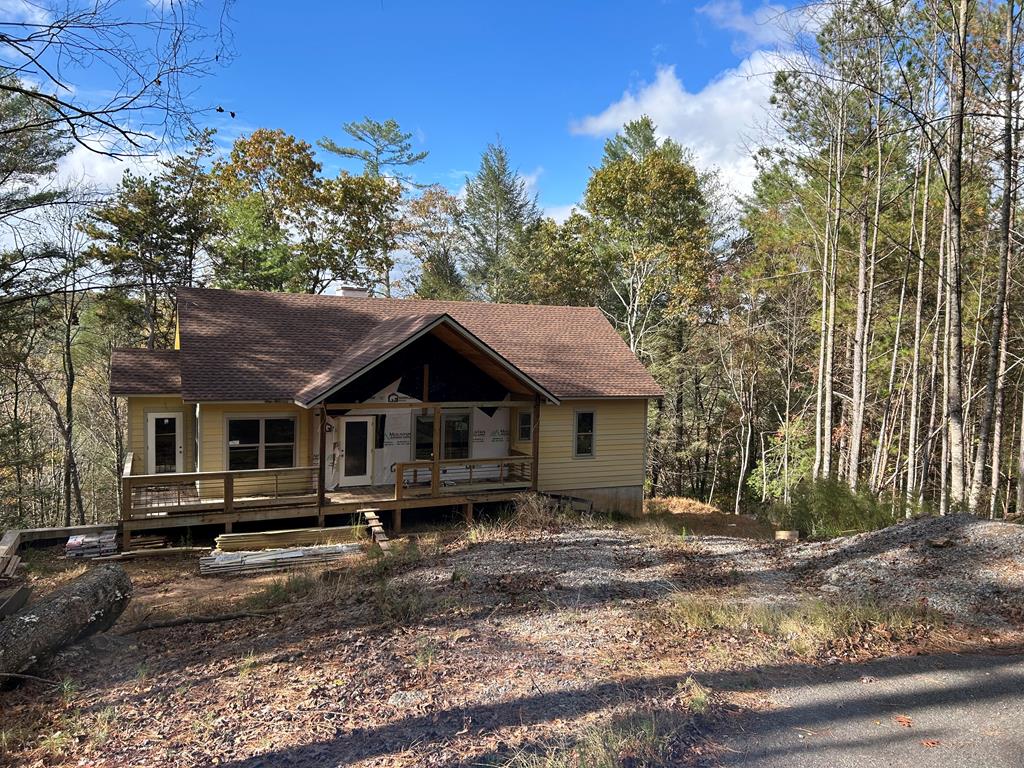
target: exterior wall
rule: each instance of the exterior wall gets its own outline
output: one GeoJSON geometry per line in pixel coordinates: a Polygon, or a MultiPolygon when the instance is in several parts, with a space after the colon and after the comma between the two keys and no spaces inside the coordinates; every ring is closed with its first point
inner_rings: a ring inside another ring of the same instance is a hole
{"type": "Polygon", "coordinates": [[[199,471],[222,471],[226,469],[227,445],[226,434],[227,416],[266,416],[270,415],[295,416],[297,421],[296,450],[296,466],[312,466],[312,412],[294,405],[285,403],[201,403],[199,409],[199,471]]]}
{"type": "Polygon", "coordinates": [[[593,499],[597,508],[611,509],[621,504],[630,508],[617,511],[639,511],[645,477],[647,401],[642,399],[564,400],[559,406],[545,405],[541,407],[539,429],[539,490],[565,493],[593,499]],[[574,415],[577,410],[592,410],[595,415],[595,448],[593,457],[574,457],[574,415]]]}
{"type": "Polygon", "coordinates": [[[134,453],[133,474],[146,474],[148,470],[148,413],[181,412],[183,420],[183,455],[182,468],[184,472],[194,471],[195,465],[196,426],[194,405],[184,403],[180,397],[170,396],[128,396],[127,400],[127,450],[134,453]]]}

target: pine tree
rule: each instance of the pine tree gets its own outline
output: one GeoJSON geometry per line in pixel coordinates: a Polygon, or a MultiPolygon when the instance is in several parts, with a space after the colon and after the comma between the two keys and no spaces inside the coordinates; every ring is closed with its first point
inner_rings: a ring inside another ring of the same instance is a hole
{"type": "Polygon", "coordinates": [[[531,230],[541,219],[535,196],[530,196],[525,179],[511,168],[506,149],[499,143],[488,145],[482,157],[480,167],[475,176],[466,180],[465,217],[467,237],[469,241],[467,256],[467,273],[471,289],[478,297],[500,302],[507,301],[521,293],[521,285],[525,278],[520,260],[531,230]]]}

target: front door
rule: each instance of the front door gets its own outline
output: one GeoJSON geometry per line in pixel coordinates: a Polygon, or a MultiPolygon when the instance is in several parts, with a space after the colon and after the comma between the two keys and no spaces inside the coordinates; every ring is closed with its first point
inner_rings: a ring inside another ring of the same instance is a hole
{"type": "Polygon", "coordinates": [[[344,417],[339,419],[340,425],[338,438],[340,469],[338,486],[367,485],[371,484],[372,464],[372,453],[371,455],[373,417],[344,417]]]}
{"type": "Polygon", "coordinates": [[[147,470],[149,474],[182,473],[183,450],[182,429],[182,415],[179,411],[170,413],[148,413],[148,452],[147,470]]]}

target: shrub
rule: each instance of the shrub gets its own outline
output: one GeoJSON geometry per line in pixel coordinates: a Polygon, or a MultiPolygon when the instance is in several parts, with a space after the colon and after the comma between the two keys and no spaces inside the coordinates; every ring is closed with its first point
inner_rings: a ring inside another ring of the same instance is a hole
{"type": "Polygon", "coordinates": [[[802,536],[809,538],[827,538],[879,529],[894,524],[898,518],[890,505],[880,501],[866,491],[854,492],[843,482],[833,479],[805,480],[793,489],[789,506],[778,503],[769,508],[767,515],[769,522],[779,528],[789,530],[799,530],[802,536]]]}

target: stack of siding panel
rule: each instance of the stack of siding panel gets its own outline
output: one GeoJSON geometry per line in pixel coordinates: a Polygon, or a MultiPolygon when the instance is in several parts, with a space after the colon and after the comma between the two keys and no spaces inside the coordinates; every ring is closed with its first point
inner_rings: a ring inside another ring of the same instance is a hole
{"type": "Polygon", "coordinates": [[[89,559],[113,554],[117,552],[116,530],[109,530],[98,533],[74,535],[68,538],[65,548],[65,557],[73,559],[89,559]]]}
{"type": "Polygon", "coordinates": [[[219,552],[215,550],[209,556],[200,558],[200,575],[226,575],[261,572],[316,565],[338,561],[346,558],[361,551],[361,545],[357,543],[275,549],[259,551],[219,552]]]}
{"type": "Polygon", "coordinates": [[[304,547],[328,544],[346,543],[358,540],[365,534],[365,526],[341,526],[329,528],[316,528],[224,534],[216,538],[216,549],[223,552],[249,551],[276,548],[304,547]]]}

